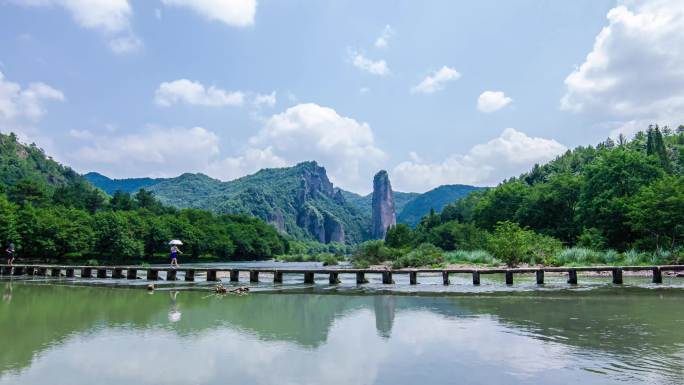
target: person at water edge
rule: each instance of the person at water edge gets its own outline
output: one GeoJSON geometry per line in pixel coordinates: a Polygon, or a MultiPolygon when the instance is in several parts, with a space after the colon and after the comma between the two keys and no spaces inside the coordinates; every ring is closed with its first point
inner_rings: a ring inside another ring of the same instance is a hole
{"type": "Polygon", "coordinates": [[[179,254],[182,254],[177,245],[172,245],[170,251],[171,263],[171,267],[174,268],[178,267],[178,265],[177,258],[179,254]]]}
{"type": "Polygon", "coordinates": [[[6,250],[6,252],[8,259],[8,265],[12,266],[15,258],[15,248],[13,243],[10,243],[6,250]]]}

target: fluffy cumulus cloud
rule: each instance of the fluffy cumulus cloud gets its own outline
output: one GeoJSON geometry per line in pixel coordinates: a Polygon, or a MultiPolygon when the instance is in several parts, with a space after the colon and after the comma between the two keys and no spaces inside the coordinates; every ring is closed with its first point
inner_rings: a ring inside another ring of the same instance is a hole
{"type": "Polygon", "coordinates": [[[110,48],[116,53],[127,53],[139,49],[142,45],[142,41],[133,34],[130,27],[130,19],[132,15],[132,9],[128,0],[14,0],[11,2],[25,6],[48,7],[61,7],[71,14],[76,23],[85,28],[98,30],[110,37],[110,48]]]}
{"type": "Polygon", "coordinates": [[[379,36],[374,43],[377,48],[384,48],[388,47],[389,42],[390,38],[394,35],[394,31],[392,27],[390,25],[386,25],[379,36]]]}
{"type": "Polygon", "coordinates": [[[63,92],[44,83],[38,82],[29,84],[27,87],[22,87],[20,84],[7,80],[2,72],[0,72],[0,122],[7,124],[25,121],[35,122],[43,116],[45,112],[44,102],[52,100],[55,101],[64,101],[65,99],[63,92]]]}
{"type": "Polygon", "coordinates": [[[371,187],[372,176],[385,158],[384,152],[376,146],[372,130],[369,125],[341,115],[331,108],[309,103],[299,104],[266,119],[260,131],[249,139],[243,147],[233,154],[221,154],[218,134],[201,127],[185,128],[174,128],[148,127],[139,133],[119,135],[115,133],[96,135],[88,131],[71,130],[70,137],[86,143],[70,154],[69,163],[83,171],[96,170],[115,177],[148,176],[175,176],[182,172],[203,172],[220,179],[229,180],[270,167],[284,167],[304,161],[316,160],[327,169],[331,180],[336,184],[353,191],[368,192],[371,187]],[[136,170],[133,176],[130,170],[136,170]]]}
{"type": "Polygon", "coordinates": [[[570,111],[604,115],[625,121],[640,119],[656,119],[681,118],[684,105],[684,2],[677,0],[655,0],[651,1],[624,1],[607,13],[607,24],[597,36],[592,49],[582,64],[565,79],[566,92],[561,101],[561,108],[570,111]]]}
{"type": "Polygon", "coordinates": [[[505,178],[518,174],[527,170],[536,163],[547,162],[568,149],[555,140],[529,136],[512,128],[506,128],[500,136],[485,143],[474,146],[465,154],[454,154],[439,162],[431,162],[423,159],[415,153],[411,154],[410,159],[399,164],[392,170],[393,185],[399,190],[406,191],[424,191],[439,185],[459,183],[478,185],[494,185],[500,182],[505,178]]]}
{"type": "Polygon", "coordinates": [[[444,65],[442,68],[425,77],[420,83],[411,89],[412,93],[417,93],[430,94],[445,88],[446,83],[457,80],[461,77],[460,73],[454,69],[444,65]]]}
{"type": "Polygon", "coordinates": [[[257,0],[161,0],[165,5],[185,7],[191,9],[202,16],[210,20],[218,21],[230,26],[243,27],[253,25],[256,12],[257,4],[257,0]]]}
{"type": "Polygon", "coordinates": [[[276,158],[288,164],[311,160],[316,160],[326,167],[333,182],[354,191],[369,191],[373,171],[385,157],[384,152],[375,144],[374,135],[369,125],[338,114],[334,109],[310,103],[294,106],[269,118],[260,132],[249,140],[249,150],[259,150],[271,163],[276,158]]]}
{"type": "Polygon", "coordinates": [[[87,144],[79,148],[67,155],[70,161],[77,169],[86,170],[97,170],[113,177],[150,176],[176,176],[180,172],[204,172],[215,157],[219,155],[219,139],[216,134],[202,127],[182,128],[174,128],[148,127],[138,133],[126,134],[118,136],[112,135],[95,136],[88,132],[72,131],[72,136],[82,139],[89,139],[87,144]],[[130,175],[131,170],[135,170],[136,175],[130,175]]]}
{"type": "Polygon", "coordinates": [[[176,104],[181,103],[214,107],[233,106],[241,106],[244,102],[245,97],[243,92],[237,91],[226,91],[214,86],[205,87],[203,84],[185,79],[181,79],[173,81],[161,83],[155,93],[155,101],[159,106],[168,107],[176,104]]]}
{"type": "Polygon", "coordinates": [[[501,109],[510,104],[514,100],[511,98],[506,96],[504,92],[498,91],[485,91],[480,95],[478,99],[477,106],[478,110],[485,113],[489,113],[494,112],[501,109]]]}
{"type": "Polygon", "coordinates": [[[351,55],[351,61],[354,66],[359,69],[374,75],[384,76],[389,74],[390,70],[385,60],[372,60],[366,57],[362,54],[354,51],[351,55]]]}

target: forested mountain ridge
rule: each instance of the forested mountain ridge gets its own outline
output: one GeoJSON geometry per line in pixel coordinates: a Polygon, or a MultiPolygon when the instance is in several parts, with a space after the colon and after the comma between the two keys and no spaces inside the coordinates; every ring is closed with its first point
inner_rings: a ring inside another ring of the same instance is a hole
{"type": "Polygon", "coordinates": [[[130,193],[134,193],[141,189],[147,188],[152,185],[160,183],[166,180],[165,178],[136,178],[112,179],[106,176],[96,172],[90,172],[83,175],[84,178],[94,185],[106,192],[107,194],[112,195],[117,191],[121,191],[130,193]]]}
{"type": "Polygon", "coordinates": [[[681,246],[684,235],[684,125],[675,130],[657,125],[636,134],[630,141],[621,134],[616,141],[610,138],[596,146],[581,146],[567,152],[547,164],[534,166],[529,172],[505,181],[495,188],[475,192],[460,200],[446,206],[440,215],[422,218],[422,227],[435,227],[452,221],[470,224],[487,231],[495,229],[498,223],[508,221],[560,240],[567,245],[589,246],[596,249],[611,248],[622,250],[631,248],[649,250],[664,248],[671,249],[681,246]]]}
{"type": "Polygon", "coordinates": [[[167,242],[171,239],[183,239],[186,257],[200,257],[229,259],[263,259],[286,253],[290,243],[272,227],[257,218],[244,215],[216,215],[208,211],[194,210],[181,210],[161,204],[149,191],[141,190],[134,195],[124,192],[117,192],[111,197],[93,186],[76,172],[54,161],[35,145],[26,145],[18,142],[16,136],[0,134],[0,250],[13,242],[19,259],[64,260],[82,260],[86,258],[102,261],[125,261],[129,259],[165,255],[168,249],[167,242]]]}
{"type": "Polygon", "coordinates": [[[323,243],[338,242],[351,244],[367,239],[370,220],[370,216],[345,200],[341,192],[332,185],[327,176],[325,169],[314,162],[304,162],[292,167],[263,169],[254,174],[225,182],[219,181],[202,174],[185,174],[148,187],[150,191],[164,203],[179,207],[189,207],[206,209],[219,213],[239,213],[253,215],[270,223],[279,230],[299,239],[313,239],[323,243]]]}
{"type": "Polygon", "coordinates": [[[75,182],[84,182],[84,178],[71,169],[60,164],[49,157],[38,147],[34,144],[27,145],[19,142],[14,134],[0,134],[0,188],[13,185],[23,180],[30,180],[44,183],[49,186],[55,187],[62,186],[75,182]]]}
{"type": "Polygon", "coordinates": [[[397,223],[404,223],[414,227],[420,222],[421,218],[432,210],[439,212],[448,204],[468,195],[472,192],[483,188],[467,185],[454,184],[456,185],[443,185],[419,195],[415,197],[406,203],[401,210],[398,210],[397,223]]]}
{"type": "MultiPolygon", "coordinates": [[[[225,182],[200,174],[187,173],[175,178],[158,179],[138,178],[113,180],[96,173],[86,174],[90,181],[111,194],[116,185],[127,191],[134,187],[144,188],[152,193],[163,203],[179,208],[193,208],[210,210],[219,213],[239,213],[253,215],[270,223],[280,231],[299,239],[312,239],[322,242],[341,242],[352,244],[366,240],[369,236],[372,193],[363,196],[334,187],[328,178],[324,168],[313,161],[301,163],[292,167],[265,169],[234,180],[225,182]]],[[[465,195],[477,187],[458,185],[440,187],[425,194],[392,192],[399,221],[403,219],[414,226],[420,218],[432,209],[439,211],[447,203],[465,195]]]]}

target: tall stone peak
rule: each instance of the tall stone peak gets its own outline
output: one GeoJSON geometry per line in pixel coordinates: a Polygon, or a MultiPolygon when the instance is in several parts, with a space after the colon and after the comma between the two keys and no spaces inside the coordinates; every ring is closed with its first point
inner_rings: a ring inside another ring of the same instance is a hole
{"type": "Polygon", "coordinates": [[[371,236],[375,239],[384,239],[388,228],[396,225],[396,213],[394,205],[392,189],[388,174],[385,170],[380,170],[374,177],[373,182],[372,205],[372,221],[371,236]]]}

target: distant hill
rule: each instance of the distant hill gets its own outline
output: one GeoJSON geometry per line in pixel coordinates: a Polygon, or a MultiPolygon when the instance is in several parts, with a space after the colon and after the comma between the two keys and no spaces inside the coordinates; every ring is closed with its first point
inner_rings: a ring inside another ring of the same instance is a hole
{"type": "Polygon", "coordinates": [[[466,185],[457,185],[443,185],[417,196],[406,203],[401,210],[397,209],[397,222],[407,224],[413,227],[419,223],[421,218],[427,214],[433,209],[437,212],[441,211],[446,205],[468,195],[471,192],[482,188],[466,185]]]}
{"type": "MultiPolygon", "coordinates": [[[[372,193],[364,196],[333,187],[324,168],[312,161],[301,163],[292,167],[265,169],[235,180],[224,182],[202,174],[183,174],[175,178],[159,179],[146,178],[112,179],[97,173],[86,174],[86,178],[92,183],[111,194],[118,190],[134,192],[141,188],[151,191],[162,203],[181,208],[207,209],[219,213],[244,213],[253,215],[270,223],[282,232],[300,239],[313,239],[323,242],[342,242],[351,244],[369,239],[372,193]]],[[[448,203],[455,201],[478,187],[457,185],[439,187],[424,194],[399,192],[395,191],[393,195],[398,222],[414,225],[433,208],[438,212],[448,203]]]]}
{"type": "MultiPolygon", "coordinates": [[[[345,199],[356,206],[363,211],[370,213],[372,201],[372,194],[370,193],[364,196],[351,192],[340,190],[345,199]]],[[[396,191],[393,191],[393,196],[395,208],[398,215],[406,205],[408,203],[420,195],[419,193],[408,193],[396,191]]]]}
{"type": "MultiPolygon", "coordinates": [[[[367,239],[370,220],[370,214],[361,210],[355,205],[346,201],[339,189],[334,188],[327,176],[325,169],[314,162],[304,162],[292,167],[267,169],[235,180],[224,182],[209,177],[203,174],[184,174],[178,177],[165,179],[144,187],[151,192],[163,203],[183,208],[194,208],[207,209],[220,213],[247,213],[263,219],[281,231],[300,239],[314,239],[325,243],[334,242],[356,243],[367,239]]],[[[97,186],[99,181],[91,179],[97,186]]]]}
{"type": "Polygon", "coordinates": [[[108,194],[112,195],[117,191],[122,191],[130,193],[134,193],[141,189],[145,189],[155,184],[162,182],[166,180],[161,178],[156,179],[152,178],[137,178],[117,179],[113,179],[96,172],[91,172],[84,175],[84,178],[104,191],[108,194]]]}
{"type": "Polygon", "coordinates": [[[45,152],[34,144],[26,145],[17,141],[17,137],[13,134],[6,135],[0,133],[0,191],[6,187],[15,185],[18,181],[26,179],[38,182],[43,182],[48,186],[64,186],[73,183],[86,183],[83,177],[70,168],[62,165],[55,161],[44,153],[45,152]]]}

